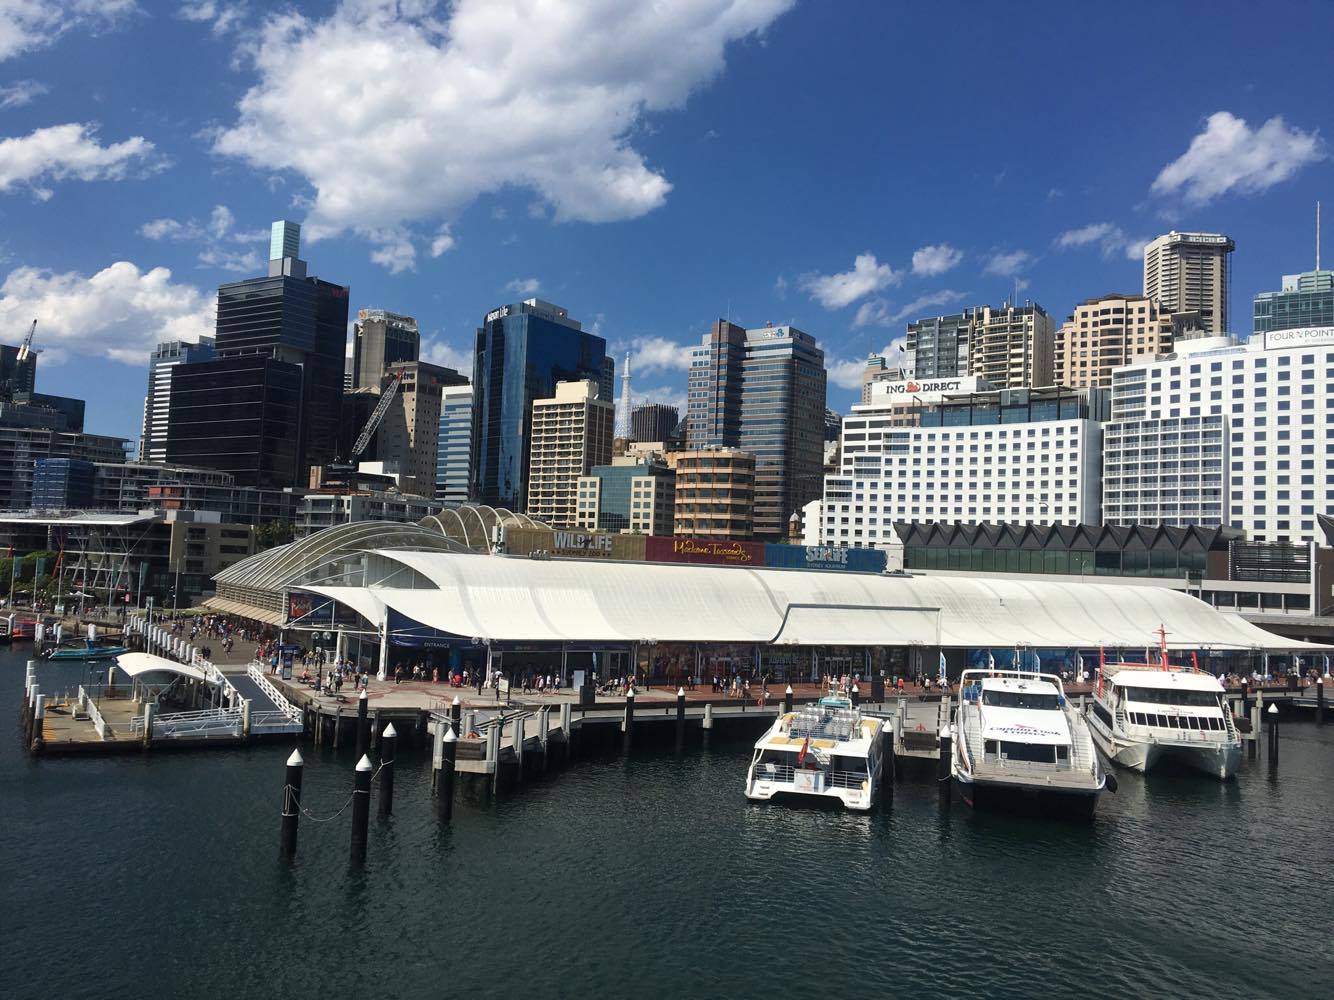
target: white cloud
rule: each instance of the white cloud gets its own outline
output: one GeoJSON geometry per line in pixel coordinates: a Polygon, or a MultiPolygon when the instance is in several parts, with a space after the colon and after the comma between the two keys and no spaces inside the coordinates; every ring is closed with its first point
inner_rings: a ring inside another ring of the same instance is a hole
{"type": "Polygon", "coordinates": [[[446,224],[438,230],[431,243],[431,256],[435,259],[451,249],[456,245],[456,240],[450,230],[450,226],[446,224]]]}
{"type": "Polygon", "coordinates": [[[21,329],[37,318],[39,336],[47,361],[58,361],[68,355],[104,357],[141,366],[156,343],[176,339],[195,341],[214,332],[215,299],[191,285],[173,282],[171,270],[161,267],[143,271],[131,262],[119,261],[89,277],[76,272],[59,273],[26,265],[11,271],[0,287],[0,329],[21,329]]]}
{"type": "Polygon", "coordinates": [[[849,271],[827,275],[810,274],[802,277],[800,286],[826,308],[831,310],[845,307],[865,296],[882,290],[901,281],[902,276],[889,265],[879,263],[873,253],[865,252],[855,258],[853,268],[849,271]]]}
{"type": "Polygon", "coordinates": [[[151,220],[140,227],[139,233],[147,239],[204,244],[197,258],[201,265],[238,273],[258,274],[263,262],[259,250],[238,250],[241,245],[267,242],[269,234],[267,230],[239,231],[235,229],[235,216],[225,205],[217,205],[212,210],[208,219],[202,222],[192,218],[183,221],[167,217],[151,220]]]}
{"type": "Polygon", "coordinates": [[[245,5],[241,3],[228,3],[215,0],[197,0],[181,4],[177,16],[184,20],[199,23],[205,23],[211,25],[211,32],[216,36],[224,35],[240,24],[245,14],[245,5]]]}
{"type": "Polygon", "coordinates": [[[125,179],[136,167],[142,174],[163,167],[162,161],[154,157],[154,145],[139,135],[105,147],[96,140],[96,126],[85,123],[72,123],[37,129],[26,136],[0,139],[0,192],[5,192],[20,184],[29,186],[36,197],[44,201],[52,196],[49,183],[72,179],[87,181],[125,179]]]}
{"type": "Polygon", "coordinates": [[[721,72],[729,43],[757,35],[795,0],[697,0],[668,4],[628,4],[620,0],[551,4],[421,0],[346,0],[324,21],[291,12],[271,15],[248,51],[259,79],[240,101],[236,123],[216,133],[215,150],[264,170],[289,170],[306,179],[315,191],[306,229],[313,239],[350,229],[362,234],[399,225],[450,222],[478,196],[511,187],[533,190],[557,221],[603,222],[638,217],[662,205],[672,185],[630,143],[646,114],[678,107],[721,72]]]}
{"type": "Polygon", "coordinates": [[[437,338],[429,338],[422,344],[421,353],[422,358],[431,363],[454,369],[471,379],[473,368],[473,354],[471,350],[457,347],[437,338]]]}
{"type": "Polygon", "coordinates": [[[861,389],[865,360],[836,360],[828,359],[826,363],[827,380],[829,384],[845,389],[861,389]]]}
{"type": "Polygon", "coordinates": [[[685,371],[689,369],[691,345],[683,345],[662,337],[643,337],[634,339],[631,343],[631,370],[634,375],[649,374],[656,372],[685,371]]]}
{"type": "Polygon", "coordinates": [[[1076,229],[1064,231],[1055,238],[1052,245],[1059,249],[1069,249],[1097,245],[1104,258],[1110,258],[1119,254],[1130,260],[1136,260],[1142,257],[1144,245],[1150,240],[1143,237],[1130,237],[1116,224],[1103,222],[1090,224],[1076,229]]]}
{"type": "Polygon", "coordinates": [[[77,27],[86,27],[94,31],[113,26],[121,17],[137,10],[136,0],[0,0],[0,62],[25,52],[49,46],[65,33],[77,27]]]}
{"type": "Polygon", "coordinates": [[[885,299],[877,297],[864,302],[858,309],[852,323],[853,329],[871,325],[883,326],[889,324],[888,303],[885,299]]]}
{"type": "Polygon", "coordinates": [[[774,294],[780,299],[785,299],[787,294],[788,284],[786,277],[780,274],[775,280],[774,289],[774,294]]]}
{"type": "Polygon", "coordinates": [[[946,289],[925,294],[908,303],[888,318],[890,322],[896,322],[922,318],[925,310],[942,306],[953,305],[966,300],[969,293],[946,289]]]}
{"type": "Polygon", "coordinates": [[[37,97],[48,92],[50,87],[40,82],[32,80],[19,80],[7,86],[0,87],[0,110],[7,110],[24,106],[30,103],[37,97]]]}
{"type": "Polygon", "coordinates": [[[1022,250],[995,252],[988,260],[984,268],[984,274],[1006,277],[1012,277],[1020,272],[1033,262],[1033,257],[1029,252],[1022,250]]]}
{"type": "Polygon", "coordinates": [[[364,235],[372,244],[374,248],[370,256],[372,261],[385,267],[394,274],[415,269],[416,259],[416,249],[407,228],[399,226],[393,226],[385,228],[365,230],[364,235]]]}
{"type": "Polygon", "coordinates": [[[1245,120],[1223,111],[1208,116],[1203,131],[1196,135],[1185,153],[1164,167],[1152,184],[1151,192],[1160,195],[1181,194],[1188,204],[1203,205],[1228,192],[1247,194],[1259,193],[1291,177],[1304,167],[1326,158],[1325,143],[1316,130],[1308,132],[1289,126],[1277,115],[1253,130],[1245,120]]]}
{"type": "Polygon", "coordinates": [[[914,275],[925,276],[937,276],[946,272],[957,266],[963,258],[963,252],[947,244],[937,244],[922,247],[914,252],[912,258],[912,270],[914,275]]]}
{"type": "Polygon", "coordinates": [[[534,278],[517,278],[512,280],[505,285],[505,289],[521,296],[530,296],[536,294],[540,288],[540,283],[538,279],[534,278]]]}

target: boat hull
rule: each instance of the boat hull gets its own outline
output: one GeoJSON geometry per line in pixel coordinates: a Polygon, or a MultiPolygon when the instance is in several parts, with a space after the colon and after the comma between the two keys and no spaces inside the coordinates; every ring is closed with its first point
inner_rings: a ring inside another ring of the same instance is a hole
{"type": "Polygon", "coordinates": [[[1226,781],[1235,775],[1242,759],[1241,740],[1212,742],[1207,744],[1192,743],[1186,744],[1152,740],[1129,740],[1119,739],[1107,732],[1100,719],[1089,718],[1089,729],[1095,744],[1103,755],[1116,765],[1145,775],[1164,764],[1176,764],[1226,781]]]}
{"type": "Polygon", "coordinates": [[[68,650],[55,650],[48,654],[47,659],[61,661],[96,661],[112,659],[128,651],[125,647],[102,650],[90,651],[68,650]]]}
{"type": "Polygon", "coordinates": [[[964,803],[975,810],[1031,814],[1047,816],[1052,815],[1075,819],[1092,819],[1103,787],[1084,789],[1057,788],[1034,784],[970,780],[966,775],[956,774],[954,780],[955,788],[964,803]]]}

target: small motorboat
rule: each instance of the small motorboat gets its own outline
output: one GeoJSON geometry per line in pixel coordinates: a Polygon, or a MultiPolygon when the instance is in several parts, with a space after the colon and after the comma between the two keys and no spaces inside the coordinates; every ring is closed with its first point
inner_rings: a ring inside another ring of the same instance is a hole
{"type": "Polygon", "coordinates": [[[100,645],[92,640],[86,640],[83,645],[56,647],[47,651],[45,655],[48,660],[79,661],[92,661],[112,659],[129,651],[126,646],[115,645],[100,645]]]}

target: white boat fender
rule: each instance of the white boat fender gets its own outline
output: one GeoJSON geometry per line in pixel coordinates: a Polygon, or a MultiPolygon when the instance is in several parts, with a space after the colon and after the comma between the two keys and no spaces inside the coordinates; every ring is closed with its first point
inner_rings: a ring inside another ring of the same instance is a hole
{"type": "Polygon", "coordinates": [[[1117,790],[1117,779],[1114,773],[1108,770],[1105,774],[1105,784],[1108,791],[1115,793],[1117,790]]]}

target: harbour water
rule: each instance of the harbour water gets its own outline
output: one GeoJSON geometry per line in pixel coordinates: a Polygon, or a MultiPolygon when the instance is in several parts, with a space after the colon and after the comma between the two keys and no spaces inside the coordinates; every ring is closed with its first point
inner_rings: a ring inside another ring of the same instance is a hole
{"type": "MultiPolygon", "coordinates": [[[[899,996],[1328,997],[1334,977],[1334,726],[1287,722],[1276,775],[1262,755],[1227,785],[1191,776],[1119,774],[1119,792],[1105,796],[1091,825],[972,813],[957,802],[943,810],[930,776],[901,780],[890,803],[867,815],[750,805],[740,793],[750,741],[715,739],[710,749],[640,748],[589,755],[558,775],[491,804],[459,803],[449,828],[436,821],[425,753],[398,761],[393,817],[372,817],[369,859],[361,869],[348,864],[352,753],[306,748],[305,806],[325,823],[303,819],[296,862],[280,861],[277,848],[285,746],[105,757],[30,758],[14,737],[26,649],[0,651],[0,705],[12,728],[0,745],[0,896],[5,961],[0,995],[19,997],[641,996],[646,997],[899,996]]],[[[44,686],[63,668],[77,685],[80,667],[41,668],[44,686]]]]}

